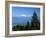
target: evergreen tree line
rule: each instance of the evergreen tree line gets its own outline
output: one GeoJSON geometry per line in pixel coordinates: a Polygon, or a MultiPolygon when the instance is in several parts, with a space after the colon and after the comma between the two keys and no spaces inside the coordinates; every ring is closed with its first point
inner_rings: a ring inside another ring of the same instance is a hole
{"type": "Polygon", "coordinates": [[[28,23],[24,26],[25,25],[21,26],[23,25],[19,25],[17,24],[16,26],[12,27],[12,30],[15,31],[27,30],[40,30],[40,20],[38,20],[38,17],[36,13],[34,12],[32,17],[31,24],[30,26],[29,21],[26,22],[28,23]]]}

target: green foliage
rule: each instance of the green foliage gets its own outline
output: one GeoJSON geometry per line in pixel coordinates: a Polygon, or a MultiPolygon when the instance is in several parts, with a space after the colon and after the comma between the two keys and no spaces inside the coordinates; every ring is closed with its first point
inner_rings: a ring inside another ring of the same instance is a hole
{"type": "Polygon", "coordinates": [[[40,30],[40,20],[39,22],[38,17],[36,13],[34,12],[32,17],[31,24],[29,24],[29,20],[28,19],[27,24],[22,26],[23,25],[18,25],[18,24],[12,28],[13,31],[17,31],[28,30],[40,30]]]}
{"type": "Polygon", "coordinates": [[[33,17],[32,15],[31,27],[32,30],[36,30],[40,29],[40,22],[39,22],[37,14],[34,12],[33,17]]]}
{"type": "Polygon", "coordinates": [[[16,31],[16,27],[15,26],[11,28],[13,29],[11,30],[16,31]]]}
{"type": "Polygon", "coordinates": [[[28,30],[29,28],[29,21],[27,21],[27,25],[25,26],[25,30],[28,30]]]}

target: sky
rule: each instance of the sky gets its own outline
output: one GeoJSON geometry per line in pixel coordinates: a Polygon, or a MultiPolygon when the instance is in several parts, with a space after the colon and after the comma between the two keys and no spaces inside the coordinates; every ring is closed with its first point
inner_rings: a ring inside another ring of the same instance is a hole
{"type": "Polygon", "coordinates": [[[12,17],[31,17],[33,15],[34,11],[35,11],[38,16],[40,15],[40,8],[30,7],[12,7],[12,17]]]}
{"type": "Polygon", "coordinates": [[[28,20],[30,22],[31,22],[31,18],[32,18],[34,12],[36,12],[37,16],[41,17],[40,16],[40,8],[36,8],[32,7],[34,8],[30,7],[12,7],[12,15],[13,19],[12,17],[12,23],[19,24],[26,24],[28,20]]]}

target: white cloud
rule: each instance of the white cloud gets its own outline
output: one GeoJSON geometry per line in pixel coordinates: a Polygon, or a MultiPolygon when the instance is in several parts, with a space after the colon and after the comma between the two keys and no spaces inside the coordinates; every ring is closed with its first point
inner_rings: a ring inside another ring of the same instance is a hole
{"type": "Polygon", "coordinates": [[[22,15],[16,15],[16,17],[31,17],[32,15],[20,14],[22,15]]]}
{"type": "Polygon", "coordinates": [[[23,14],[19,16],[27,17],[27,15],[23,14]]]}

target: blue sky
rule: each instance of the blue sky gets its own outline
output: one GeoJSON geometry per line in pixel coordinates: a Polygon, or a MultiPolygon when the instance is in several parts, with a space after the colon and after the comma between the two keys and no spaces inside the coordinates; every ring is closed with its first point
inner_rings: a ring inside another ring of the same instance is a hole
{"type": "Polygon", "coordinates": [[[31,17],[33,15],[34,11],[35,11],[38,16],[40,15],[40,8],[30,7],[12,7],[12,17],[23,17],[21,16],[26,17],[31,17]]]}
{"type": "Polygon", "coordinates": [[[40,16],[40,8],[36,8],[28,7],[12,7],[12,15],[13,19],[12,17],[12,23],[19,24],[26,24],[28,20],[30,23],[31,21],[31,19],[34,12],[35,11],[39,18],[40,16]]]}

